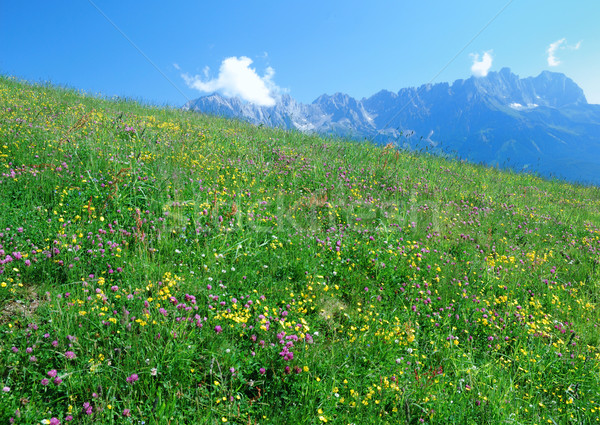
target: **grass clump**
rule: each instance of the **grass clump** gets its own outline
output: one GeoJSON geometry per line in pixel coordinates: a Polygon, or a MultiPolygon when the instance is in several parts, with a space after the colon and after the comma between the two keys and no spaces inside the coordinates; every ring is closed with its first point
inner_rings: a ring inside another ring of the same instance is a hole
{"type": "Polygon", "coordinates": [[[521,423],[598,423],[600,396],[598,310],[600,278],[600,192],[597,187],[584,187],[365,144],[331,140],[172,110],[147,108],[131,103],[113,103],[46,86],[27,85],[5,77],[0,80],[0,382],[0,420],[18,423],[362,423],[521,423]]]}

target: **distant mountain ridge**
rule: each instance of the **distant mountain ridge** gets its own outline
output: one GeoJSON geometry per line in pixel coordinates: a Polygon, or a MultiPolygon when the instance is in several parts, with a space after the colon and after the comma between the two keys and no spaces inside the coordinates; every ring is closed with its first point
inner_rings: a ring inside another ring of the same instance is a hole
{"type": "Polygon", "coordinates": [[[368,138],[380,143],[394,143],[401,147],[417,149],[424,148],[452,154],[465,159],[490,165],[535,171],[543,175],[553,175],[573,181],[600,184],[600,105],[588,104],[582,89],[565,74],[545,71],[535,77],[520,78],[506,67],[497,72],[491,72],[485,77],[474,77],[449,83],[424,85],[418,88],[403,88],[396,93],[383,90],[368,98],[357,100],[346,94],[321,95],[309,105],[298,102],[286,94],[281,96],[273,107],[263,107],[248,103],[236,98],[227,98],[215,93],[189,102],[182,109],[210,114],[242,119],[252,123],[316,133],[361,139],[368,138]]]}

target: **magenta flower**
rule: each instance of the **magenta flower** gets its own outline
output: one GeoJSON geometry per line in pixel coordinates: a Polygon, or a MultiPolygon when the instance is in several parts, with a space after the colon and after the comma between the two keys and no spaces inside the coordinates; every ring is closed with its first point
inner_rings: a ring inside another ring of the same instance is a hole
{"type": "Polygon", "coordinates": [[[125,379],[129,383],[133,383],[137,381],[138,381],[139,378],[137,374],[133,374],[125,379]]]}
{"type": "Polygon", "coordinates": [[[220,325],[216,325],[214,329],[217,334],[221,333],[222,331],[222,327],[220,325]]]}
{"type": "Polygon", "coordinates": [[[260,368],[259,370],[260,374],[264,375],[266,373],[266,369],[264,368],[260,368]]]}
{"type": "Polygon", "coordinates": [[[53,369],[47,372],[48,377],[49,376],[53,378],[57,376],[57,370],[53,369]]]}
{"type": "Polygon", "coordinates": [[[41,385],[46,386],[49,384],[49,380],[46,378],[45,378],[41,380],[41,385]]]}
{"type": "Polygon", "coordinates": [[[75,353],[71,351],[67,351],[65,354],[65,357],[68,359],[75,359],[77,357],[75,353]]]}
{"type": "Polygon", "coordinates": [[[131,412],[130,409],[124,409],[123,413],[121,414],[126,417],[130,417],[131,416],[131,412]]]}

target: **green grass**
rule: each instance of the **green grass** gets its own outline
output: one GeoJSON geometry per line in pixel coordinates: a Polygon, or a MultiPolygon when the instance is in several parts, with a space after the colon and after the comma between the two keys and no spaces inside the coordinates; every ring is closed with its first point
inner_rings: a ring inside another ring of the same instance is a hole
{"type": "Polygon", "coordinates": [[[597,423],[600,416],[599,292],[600,282],[600,190],[388,148],[257,127],[234,121],[83,96],[73,91],[23,83],[2,76],[0,86],[0,372],[0,421],[17,423],[140,424],[166,423],[311,424],[323,423],[534,424],[597,423]]]}

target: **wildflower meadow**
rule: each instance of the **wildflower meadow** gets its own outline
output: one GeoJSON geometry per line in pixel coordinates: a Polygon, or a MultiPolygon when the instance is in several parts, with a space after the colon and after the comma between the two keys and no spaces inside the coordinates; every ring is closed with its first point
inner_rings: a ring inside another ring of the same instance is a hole
{"type": "Polygon", "coordinates": [[[242,122],[86,95],[76,91],[0,77],[0,422],[20,424],[422,424],[600,424],[600,189],[485,167],[398,149],[253,126],[242,122]]]}

